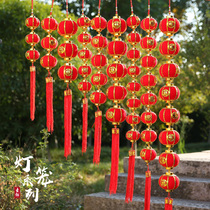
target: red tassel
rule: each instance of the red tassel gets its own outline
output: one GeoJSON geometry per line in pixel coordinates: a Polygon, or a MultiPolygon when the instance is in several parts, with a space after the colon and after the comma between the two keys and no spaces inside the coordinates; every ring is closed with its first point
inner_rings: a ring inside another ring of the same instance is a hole
{"type": "Polygon", "coordinates": [[[145,174],[146,178],[145,187],[145,199],[144,206],[144,210],[150,210],[150,206],[151,190],[151,171],[149,171],[149,166],[148,169],[145,174]]]}
{"type": "Polygon", "coordinates": [[[53,127],[54,127],[53,110],[53,77],[46,77],[46,100],[47,122],[47,126],[48,132],[51,132],[52,133],[54,129],[53,127]]]}
{"type": "Polygon", "coordinates": [[[166,198],[165,199],[165,210],[173,210],[173,206],[172,205],[173,203],[173,199],[168,197],[166,198]]]}
{"type": "Polygon", "coordinates": [[[65,156],[67,160],[67,157],[69,155],[71,155],[71,147],[72,125],[72,91],[69,89],[64,91],[64,129],[65,137],[64,152],[64,156],[65,156]]]}
{"type": "Polygon", "coordinates": [[[133,195],[134,183],[134,176],[135,160],[135,150],[131,149],[129,152],[129,158],[128,175],[127,180],[126,195],[125,199],[126,203],[132,202],[133,195]]]}
{"type": "Polygon", "coordinates": [[[111,171],[110,180],[110,184],[109,188],[110,194],[115,194],[117,190],[118,175],[118,171],[119,153],[119,129],[117,128],[112,128],[112,146],[111,163],[111,171]]]}
{"type": "Polygon", "coordinates": [[[99,164],[100,160],[101,146],[101,141],[102,125],[102,111],[99,110],[95,112],[95,125],[94,142],[94,148],[93,163],[98,164],[99,164]]]}
{"type": "Polygon", "coordinates": [[[88,120],[88,99],[85,97],[83,100],[83,126],[82,141],[82,153],[85,153],[87,149],[87,136],[88,120]]]}
{"type": "Polygon", "coordinates": [[[36,82],[36,71],[35,66],[31,66],[30,69],[30,119],[33,121],[35,118],[35,98],[36,82]]]}

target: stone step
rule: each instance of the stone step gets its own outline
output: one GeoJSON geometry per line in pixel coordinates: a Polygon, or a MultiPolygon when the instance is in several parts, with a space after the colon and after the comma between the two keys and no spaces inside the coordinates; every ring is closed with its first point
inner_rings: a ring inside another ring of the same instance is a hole
{"type": "MultiPolygon", "coordinates": [[[[134,195],[133,200],[133,201],[129,203],[125,203],[125,194],[121,194],[119,193],[110,196],[108,192],[99,192],[101,193],[97,193],[86,195],[84,199],[84,210],[143,210],[144,208],[144,197],[139,195],[134,195]]],[[[210,202],[205,202],[188,200],[178,199],[174,199],[173,204],[173,210],[210,210],[210,202]]],[[[151,197],[151,210],[159,210],[164,209],[164,197],[151,197]]]]}
{"type": "MultiPolygon", "coordinates": [[[[172,198],[177,198],[181,199],[182,198],[191,200],[204,201],[210,201],[210,179],[199,178],[189,177],[179,177],[180,179],[180,185],[177,189],[170,193],[172,198]]],[[[135,174],[134,185],[134,194],[144,195],[145,183],[145,175],[141,174],[135,174]]],[[[153,175],[152,173],[151,194],[153,196],[159,196],[163,197],[167,195],[167,193],[159,186],[158,182],[160,175],[153,175]]],[[[118,182],[117,193],[126,193],[127,174],[123,173],[118,175],[118,182]]],[[[109,187],[110,175],[106,175],[105,178],[105,191],[109,193],[109,187]]]]}
{"type": "MultiPolygon", "coordinates": [[[[206,151],[205,151],[197,153],[193,153],[179,154],[180,160],[180,164],[171,171],[178,176],[196,177],[199,178],[210,178],[210,150],[206,151]]],[[[159,164],[158,157],[156,157],[156,159],[150,162],[149,165],[152,174],[157,175],[164,174],[166,169],[159,164]]],[[[135,162],[135,174],[144,174],[147,169],[147,167],[145,163],[140,157],[136,157],[135,162]]],[[[127,173],[128,171],[128,157],[124,158],[124,172],[127,173]]]]}

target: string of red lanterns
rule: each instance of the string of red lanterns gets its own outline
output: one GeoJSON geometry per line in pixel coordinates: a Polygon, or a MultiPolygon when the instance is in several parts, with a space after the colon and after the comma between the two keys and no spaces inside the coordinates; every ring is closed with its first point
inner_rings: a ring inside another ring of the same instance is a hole
{"type": "Polygon", "coordinates": [[[135,153],[134,144],[140,137],[140,133],[135,129],[136,125],[140,123],[140,117],[136,112],[136,108],[140,107],[141,103],[140,99],[137,98],[135,94],[139,91],[141,87],[139,83],[138,83],[136,79],[140,74],[141,70],[140,69],[136,64],[136,62],[140,57],[141,56],[140,52],[136,47],[136,45],[140,42],[141,38],[139,33],[135,31],[137,30],[136,29],[140,24],[140,18],[133,13],[133,9],[132,0],[130,0],[131,8],[131,13],[130,18],[129,16],[126,22],[127,22],[127,26],[131,28],[132,32],[127,35],[127,40],[132,46],[132,47],[127,53],[127,58],[132,62],[131,66],[128,67],[128,73],[132,80],[132,81],[128,83],[126,87],[128,91],[132,94],[131,98],[127,100],[127,105],[131,111],[132,113],[127,116],[126,119],[127,123],[131,125],[131,130],[130,130],[126,133],[126,137],[131,143],[131,148],[129,151],[129,157],[128,172],[127,183],[125,200],[127,203],[132,201],[133,197],[134,180],[135,158],[135,153]]]}
{"type": "Polygon", "coordinates": [[[172,36],[180,29],[180,24],[178,20],[171,14],[170,1],[169,1],[169,15],[161,21],[159,27],[162,32],[167,36],[168,36],[167,40],[162,42],[159,47],[159,52],[163,55],[168,59],[165,64],[160,67],[159,72],[162,77],[166,79],[166,85],[161,88],[159,92],[159,97],[167,103],[167,107],[160,110],[159,115],[159,119],[163,122],[168,126],[165,130],[160,133],[159,138],[160,142],[167,147],[167,150],[159,156],[159,162],[162,166],[166,168],[167,172],[159,178],[159,183],[160,187],[168,192],[168,197],[165,198],[165,210],[171,210],[172,208],[173,199],[170,196],[170,192],[178,188],[180,183],[179,179],[171,170],[179,164],[179,156],[170,149],[179,142],[179,133],[173,129],[173,125],[180,120],[180,114],[177,109],[173,108],[172,103],[179,98],[180,94],[178,87],[174,86],[173,81],[179,74],[180,70],[177,64],[175,64],[172,60],[173,57],[178,54],[180,48],[179,44],[175,41],[173,41],[172,36]]]}
{"type": "Polygon", "coordinates": [[[39,52],[35,49],[35,45],[39,43],[40,39],[39,35],[34,32],[34,30],[38,27],[40,23],[39,19],[34,16],[33,9],[33,0],[31,0],[31,15],[30,17],[26,19],[25,23],[27,27],[31,30],[30,34],[29,34],[25,37],[25,41],[31,46],[30,50],[27,51],[25,55],[26,57],[32,64],[30,67],[30,119],[33,121],[35,118],[35,100],[36,82],[36,69],[34,65],[34,63],[40,56],[39,52]]]}

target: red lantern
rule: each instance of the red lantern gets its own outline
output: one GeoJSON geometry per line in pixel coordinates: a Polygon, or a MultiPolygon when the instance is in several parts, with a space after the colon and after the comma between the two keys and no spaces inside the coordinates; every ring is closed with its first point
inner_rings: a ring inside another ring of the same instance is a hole
{"type": "Polygon", "coordinates": [[[176,153],[170,152],[172,153],[165,152],[163,153],[159,156],[159,163],[168,170],[172,169],[178,165],[180,160],[178,155],[176,153]]]}
{"type": "Polygon", "coordinates": [[[77,40],[85,46],[86,45],[91,42],[92,38],[90,34],[86,32],[84,32],[80,34],[79,35],[77,38],[77,40]]]}
{"type": "Polygon", "coordinates": [[[95,104],[96,106],[100,106],[102,104],[106,102],[106,96],[103,92],[99,91],[97,92],[95,92],[91,93],[90,98],[91,102],[95,104]]]}
{"type": "Polygon", "coordinates": [[[125,87],[120,85],[118,86],[110,86],[107,90],[107,94],[108,98],[114,102],[114,103],[116,102],[120,103],[121,100],[124,100],[127,95],[127,92],[125,87]]]}
{"type": "Polygon", "coordinates": [[[135,45],[140,42],[141,38],[140,34],[138,32],[134,31],[133,31],[127,35],[127,40],[131,45],[135,45]]]}
{"type": "Polygon", "coordinates": [[[110,64],[107,68],[107,75],[113,79],[114,80],[119,80],[121,78],[125,77],[127,73],[127,70],[125,65],[120,63],[112,63],[114,64],[110,64]]]}
{"type": "Polygon", "coordinates": [[[151,70],[153,68],[157,65],[157,59],[153,56],[151,54],[146,56],[145,56],[141,59],[140,64],[141,62],[142,67],[146,68],[147,70],[151,70]]]}
{"type": "Polygon", "coordinates": [[[155,86],[157,82],[157,80],[156,76],[155,76],[151,74],[147,74],[143,76],[142,76],[140,81],[142,85],[143,86],[148,88],[151,87],[155,86]]]}
{"type": "Polygon", "coordinates": [[[157,138],[157,134],[154,130],[148,129],[141,132],[141,140],[147,143],[151,143],[150,144],[156,140],[157,138]]]}
{"type": "Polygon", "coordinates": [[[138,92],[141,88],[140,84],[136,82],[129,82],[126,87],[127,88],[129,92],[134,93],[138,92]]]}
{"type": "Polygon", "coordinates": [[[41,45],[44,49],[49,50],[49,52],[53,50],[57,47],[58,43],[56,39],[50,35],[51,36],[44,37],[41,41],[41,45]]]}
{"type": "Polygon", "coordinates": [[[179,121],[180,117],[180,114],[178,110],[174,108],[163,108],[159,113],[159,117],[161,121],[167,124],[171,124],[170,125],[175,123],[179,121]]]}
{"type": "Polygon", "coordinates": [[[164,86],[160,89],[159,94],[160,98],[165,101],[173,101],[179,98],[180,94],[180,92],[178,88],[179,87],[173,86],[164,86]]]}
{"type": "Polygon", "coordinates": [[[77,21],[78,26],[84,29],[88,28],[90,26],[91,22],[89,18],[85,16],[81,16],[83,17],[80,17],[77,21]]]}
{"type": "Polygon", "coordinates": [[[127,52],[127,55],[128,59],[132,60],[130,61],[135,61],[139,59],[141,55],[139,50],[138,50],[135,48],[132,49],[127,52]]]}
{"type": "Polygon", "coordinates": [[[57,60],[54,56],[50,55],[46,55],[44,56],[40,59],[40,63],[42,66],[43,67],[47,69],[47,70],[51,70],[53,68],[57,65],[57,60]]]}
{"type": "Polygon", "coordinates": [[[148,33],[150,33],[157,28],[157,24],[158,25],[156,20],[155,19],[151,17],[148,17],[144,19],[141,21],[141,28],[148,33]]]}
{"type": "Polygon", "coordinates": [[[140,153],[141,158],[147,163],[148,163],[155,159],[156,155],[156,154],[155,150],[151,148],[152,149],[144,148],[146,149],[142,149],[140,153]]]}
{"type": "Polygon", "coordinates": [[[32,32],[25,37],[25,41],[32,46],[35,46],[40,40],[40,38],[36,33],[32,32]]]}
{"type": "Polygon", "coordinates": [[[76,57],[77,53],[78,53],[78,49],[76,45],[71,43],[64,43],[60,45],[59,44],[58,51],[58,55],[62,58],[64,58],[64,60],[68,61],[75,57],[76,57]]]}
{"type": "Polygon", "coordinates": [[[58,25],[57,21],[53,18],[51,17],[47,17],[49,18],[46,18],[41,21],[41,25],[44,30],[49,33],[50,33],[55,30],[56,30],[58,25]]]}
{"type": "Polygon", "coordinates": [[[91,74],[91,67],[86,64],[84,64],[84,65],[79,67],[78,72],[79,74],[85,78],[91,74]]]}
{"type": "Polygon", "coordinates": [[[107,25],[107,29],[109,32],[110,33],[117,37],[124,33],[127,29],[127,25],[124,19],[123,19],[119,17],[114,17],[113,19],[109,20],[107,25]]]}
{"type": "Polygon", "coordinates": [[[180,181],[178,177],[172,173],[168,174],[166,174],[162,175],[159,179],[159,186],[163,189],[167,191],[165,192],[170,192],[178,188],[180,183],[180,181]]]}
{"type": "Polygon", "coordinates": [[[160,53],[168,58],[172,57],[178,54],[180,49],[180,48],[179,44],[175,41],[171,40],[167,40],[165,41],[164,41],[160,44],[159,49],[160,53]]]}
{"type": "Polygon", "coordinates": [[[78,52],[78,57],[83,60],[86,61],[92,57],[92,52],[86,48],[84,48],[78,52]]]}
{"type": "Polygon", "coordinates": [[[172,16],[167,16],[167,18],[164,18],[164,19],[160,21],[160,23],[159,27],[162,32],[168,36],[171,36],[179,31],[180,26],[180,22],[177,20],[179,19],[177,19],[172,16]]]}
{"type": "Polygon", "coordinates": [[[84,94],[88,93],[91,89],[92,86],[90,82],[86,81],[83,81],[78,84],[78,88],[82,93],[83,91],[83,95],[84,94]]]}
{"type": "Polygon", "coordinates": [[[108,54],[114,57],[114,58],[118,57],[118,58],[126,54],[127,50],[127,44],[123,41],[113,41],[109,43],[108,46],[108,54]]]}
{"type": "Polygon", "coordinates": [[[150,125],[155,123],[157,119],[157,116],[154,112],[150,111],[148,112],[143,112],[141,115],[141,119],[144,124],[146,124],[150,125]]]}
{"type": "Polygon", "coordinates": [[[91,27],[98,32],[100,32],[106,28],[107,27],[107,23],[106,19],[100,16],[97,16],[91,20],[91,27]]]}
{"type": "Polygon", "coordinates": [[[154,94],[150,92],[148,93],[142,94],[141,99],[141,103],[146,106],[148,106],[155,105],[157,101],[157,96],[154,94]]]}
{"type": "Polygon", "coordinates": [[[138,108],[139,106],[140,108],[141,102],[138,98],[131,98],[127,100],[126,104],[129,108],[134,109],[138,108]]]}
{"type": "Polygon", "coordinates": [[[166,145],[166,147],[170,147],[169,148],[174,146],[175,145],[179,142],[180,137],[178,132],[174,130],[164,130],[166,131],[162,131],[159,136],[159,140],[161,144],[166,145]]]}
{"type": "Polygon", "coordinates": [[[126,133],[126,137],[130,142],[134,142],[138,140],[140,137],[140,133],[138,131],[134,130],[131,130],[126,133]]]}
{"type": "Polygon", "coordinates": [[[59,23],[58,28],[57,30],[60,35],[65,37],[67,39],[71,38],[74,34],[75,35],[78,29],[76,22],[72,20],[69,18],[67,19],[66,19],[62,21],[59,23]]]}
{"type": "Polygon", "coordinates": [[[97,74],[93,74],[91,78],[91,81],[93,85],[100,87],[106,84],[107,82],[107,76],[105,74],[101,73],[95,73],[97,74]]]}
{"type": "Polygon", "coordinates": [[[37,50],[32,49],[28,50],[25,54],[26,58],[32,62],[34,62],[38,59],[39,59],[40,54],[39,53],[37,50]]]}
{"type": "Polygon", "coordinates": [[[91,60],[92,65],[95,67],[100,69],[101,68],[105,66],[106,66],[107,62],[107,59],[105,55],[101,54],[96,54],[98,55],[94,55],[91,60]]]}
{"type": "Polygon", "coordinates": [[[108,121],[112,122],[113,125],[118,125],[118,124],[123,122],[126,118],[126,111],[124,109],[120,108],[115,108],[115,107],[113,108],[109,108],[106,113],[106,117],[108,121]]]}
{"type": "Polygon", "coordinates": [[[157,43],[155,39],[155,38],[147,36],[143,38],[142,38],[140,43],[142,48],[148,50],[146,49],[150,50],[155,49],[156,45],[157,47],[157,43]]]}
{"type": "Polygon", "coordinates": [[[135,29],[139,26],[140,22],[140,18],[137,16],[133,14],[129,17],[128,17],[127,21],[125,22],[127,22],[127,26],[131,28],[131,29],[135,29]]]}
{"type": "Polygon", "coordinates": [[[128,74],[133,78],[134,78],[140,75],[141,71],[141,70],[138,66],[134,65],[130,66],[128,68],[128,74]]]}
{"type": "Polygon", "coordinates": [[[105,48],[107,46],[108,42],[107,38],[103,36],[100,34],[92,38],[91,43],[94,48],[101,49],[105,48]]]}
{"type": "Polygon", "coordinates": [[[126,117],[126,122],[131,125],[135,125],[139,124],[141,119],[140,116],[135,113],[132,113],[126,117]]]}
{"type": "Polygon", "coordinates": [[[34,30],[39,26],[40,22],[38,18],[32,15],[31,17],[30,15],[30,17],[26,19],[25,24],[29,29],[30,27],[30,30],[34,30]]]}
{"type": "Polygon", "coordinates": [[[161,65],[161,66],[159,70],[160,76],[164,78],[176,78],[180,73],[180,69],[178,65],[174,63],[168,63],[161,65]]]}
{"type": "Polygon", "coordinates": [[[76,67],[75,67],[72,65],[63,65],[65,66],[61,66],[58,70],[58,75],[61,80],[64,80],[64,82],[68,82],[66,83],[73,81],[77,78],[78,75],[76,67]]]}

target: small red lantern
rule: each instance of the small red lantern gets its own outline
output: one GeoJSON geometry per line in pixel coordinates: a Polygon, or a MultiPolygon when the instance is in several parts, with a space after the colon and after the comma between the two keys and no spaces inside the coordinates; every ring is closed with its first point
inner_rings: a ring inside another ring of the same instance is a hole
{"type": "Polygon", "coordinates": [[[40,59],[40,63],[42,66],[43,67],[47,69],[47,70],[51,70],[53,68],[57,65],[57,60],[54,56],[50,55],[46,55],[44,56],[40,59]]]}
{"type": "Polygon", "coordinates": [[[162,153],[159,157],[159,161],[160,165],[161,165],[167,169],[167,170],[171,170],[172,169],[178,165],[180,160],[178,155],[176,153],[172,152],[168,153],[169,152],[166,152],[162,153]]]}
{"type": "Polygon", "coordinates": [[[143,57],[142,58],[140,62],[142,66],[143,67],[147,69],[147,70],[151,70],[153,68],[157,65],[157,59],[153,56],[150,54],[151,55],[147,55],[143,57]]]}
{"type": "Polygon", "coordinates": [[[155,105],[157,101],[157,96],[154,94],[150,92],[148,93],[142,94],[141,99],[141,103],[146,106],[148,106],[155,105]]]}
{"type": "Polygon", "coordinates": [[[106,84],[107,82],[107,76],[105,74],[101,73],[95,73],[97,74],[93,74],[91,78],[91,80],[92,84],[98,87],[100,87],[106,84]]]}
{"type": "Polygon", "coordinates": [[[84,64],[84,65],[79,67],[78,72],[81,76],[85,78],[91,74],[91,67],[86,64],[84,64]]]}
{"type": "Polygon", "coordinates": [[[30,30],[34,30],[39,26],[40,22],[38,18],[32,15],[31,17],[30,15],[30,17],[26,19],[25,24],[30,30]]]}
{"type": "Polygon", "coordinates": [[[44,37],[41,41],[41,46],[45,49],[50,52],[51,51],[55,49],[56,47],[57,49],[58,44],[57,40],[53,37],[50,35],[46,36],[48,37],[44,37]]]}
{"type": "Polygon", "coordinates": [[[100,34],[92,38],[91,43],[94,48],[101,49],[105,48],[107,46],[108,42],[107,38],[103,36],[100,34]]]}
{"type": "Polygon", "coordinates": [[[34,49],[32,49],[28,50],[25,54],[26,58],[32,62],[34,62],[38,59],[39,59],[40,54],[39,53],[38,51],[34,49]]]}
{"type": "Polygon", "coordinates": [[[163,189],[167,191],[165,192],[170,192],[178,188],[180,183],[180,180],[179,179],[175,174],[171,173],[169,174],[167,173],[163,175],[159,178],[159,186],[163,189]]]}
{"type": "Polygon", "coordinates": [[[144,124],[150,125],[155,123],[157,119],[157,116],[154,112],[150,111],[148,112],[143,112],[141,115],[141,119],[144,124]]]}
{"type": "Polygon", "coordinates": [[[171,39],[169,40],[164,41],[160,44],[159,49],[160,53],[168,58],[170,58],[178,54],[180,49],[180,48],[179,44],[175,41],[174,41],[171,39]]]}
{"type": "Polygon", "coordinates": [[[159,27],[162,32],[167,36],[169,36],[169,37],[178,32],[180,27],[180,23],[178,19],[177,19],[172,16],[167,16],[167,18],[164,18],[164,19],[160,21],[160,23],[159,27]]]}
{"type": "Polygon", "coordinates": [[[89,43],[91,42],[92,38],[90,34],[86,32],[82,32],[84,33],[79,34],[77,38],[78,41],[85,46],[89,43]]]}
{"type": "Polygon", "coordinates": [[[103,92],[99,91],[91,93],[90,98],[91,102],[95,104],[96,106],[100,106],[102,104],[106,102],[106,96],[103,92]]]}
{"type": "Polygon", "coordinates": [[[159,113],[159,117],[161,121],[169,125],[173,124],[179,121],[180,118],[180,114],[178,110],[174,108],[163,108],[159,113]]]}
{"type": "Polygon", "coordinates": [[[175,145],[179,142],[180,137],[178,132],[174,130],[165,130],[161,132],[159,136],[159,140],[161,144],[166,145],[166,147],[170,147],[169,148],[174,146],[175,145]]]}
{"type": "Polygon", "coordinates": [[[99,69],[107,65],[107,59],[105,55],[101,54],[96,54],[98,55],[94,55],[91,60],[92,65],[97,68],[99,69]]]}
{"type": "Polygon", "coordinates": [[[32,32],[25,37],[25,41],[32,46],[35,46],[40,40],[40,39],[39,35],[34,32],[32,32]]]}
{"type": "Polygon", "coordinates": [[[100,15],[98,16],[97,16],[91,20],[91,27],[98,32],[100,32],[106,28],[107,27],[107,23],[106,19],[100,16],[100,15]]]}
{"type": "Polygon", "coordinates": [[[114,103],[118,102],[119,103],[123,100],[124,100],[127,95],[127,92],[125,87],[120,85],[118,86],[110,86],[107,90],[107,94],[108,98],[114,102],[114,103]]]}
{"type": "Polygon", "coordinates": [[[157,43],[155,39],[155,38],[149,36],[145,36],[147,37],[142,38],[140,43],[142,48],[150,51],[153,49],[155,49],[156,45],[157,47],[157,43]]]}
{"type": "Polygon", "coordinates": [[[118,125],[118,124],[123,122],[126,118],[126,111],[124,109],[120,108],[115,108],[115,107],[113,108],[109,108],[106,113],[106,117],[108,121],[112,122],[113,125],[118,125]]]}
{"type": "Polygon", "coordinates": [[[75,80],[76,79],[78,75],[76,67],[75,68],[72,64],[68,65],[70,64],[62,66],[58,69],[58,75],[61,80],[64,80],[64,82],[68,83],[75,80]]]}
{"type": "Polygon", "coordinates": [[[83,95],[84,94],[88,93],[91,89],[92,86],[90,82],[86,81],[83,81],[78,84],[78,88],[82,93],[83,91],[83,95]]]}
{"type": "Polygon", "coordinates": [[[76,45],[71,43],[71,42],[69,43],[64,43],[60,45],[59,44],[58,50],[58,54],[62,59],[63,57],[65,61],[69,61],[73,58],[76,57],[77,53],[78,53],[78,49],[76,45]]]}
{"type": "Polygon", "coordinates": [[[136,125],[139,124],[141,119],[140,116],[135,113],[132,113],[126,117],[126,122],[132,126],[132,125],[136,125]]]}
{"type": "Polygon", "coordinates": [[[127,44],[123,41],[111,41],[108,45],[108,54],[114,57],[115,58],[119,58],[124,55],[126,54],[127,50],[127,44]]]}
{"type": "Polygon", "coordinates": [[[127,26],[134,30],[135,29],[139,26],[140,22],[140,18],[137,16],[133,14],[129,17],[128,16],[126,23],[127,21],[127,26]]]}
{"type": "Polygon", "coordinates": [[[133,31],[127,35],[127,40],[131,45],[135,45],[140,42],[141,38],[140,34],[138,32],[134,31],[133,31]]]}
{"type": "Polygon", "coordinates": [[[167,79],[168,78],[176,78],[180,73],[180,69],[178,65],[174,63],[170,62],[172,63],[168,63],[161,65],[161,66],[159,70],[160,76],[167,79]]]}
{"type": "Polygon", "coordinates": [[[147,88],[149,88],[155,86],[157,82],[157,79],[155,75],[151,74],[147,74],[142,76],[140,81],[142,85],[143,86],[147,88]]]}
{"type": "Polygon", "coordinates": [[[46,32],[51,33],[51,32],[56,30],[58,25],[57,21],[53,18],[51,17],[50,17],[43,19],[41,22],[41,26],[46,32]]]}
{"type": "Polygon", "coordinates": [[[108,21],[107,28],[109,32],[110,33],[114,35],[116,37],[117,37],[124,33],[127,29],[127,25],[125,20],[119,17],[115,16],[114,18],[108,21]]]}
{"type": "Polygon", "coordinates": [[[70,19],[71,18],[67,18],[65,19],[59,23],[58,28],[57,30],[60,35],[65,37],[67,39],[71,38],[74,34],[75,35],[78,29],[76,22],[70,19]]]}
{"type": "Polygon", "coordinates": [[[84,61],[86,61],[92,57],[92,52],[86,48],[84,48],[78,52],[78,57],[84,61]]]}
{"type": "Polygon", "coordinates": [[[129,108],[134,109],[138,108],[139,106],[140,108],[141,102],[138,98],[134,97],[136,98],[131,98],[127,100],[126,104],[129,108]]]}
{"type": "Polygon", "coordinates": [[[121,78],[125,77],[127,73],[127,70],[125,65],[120,63],[112,63],[114,64],[110,64],[107,68],[107,75],[113,79],[114,80],[119,80],[121,78]]]}
{"type": "Polygon", "coordinates": [[[135,78],[140,75],[141,71],[141,70],[138,66],[134,65],[132,65],[128,67],[128,74],[133,78],[135,78]]]}
{"type": "Polygon", "coordinates": [[[141,140],[145,142],[150,144],[156,140],[157,138],[157,134],[154,130],[148,129],[141,132],[141,140]]]}
{"type": "Polygon", "coordinates": [[[131,130],[126,133],[126,137],[130,142],[134,142],[138,140],[140,137],[140,133],[136,130],[131,130]]]}
{"type": "Polygon", "coordinates": [[[85,29],[89,27],[91,23],[90,19],[87,17],[83,15],[83,16],[80,17],[77,21],[77,25],[83,29],[85,29]]]}
{"type": "Polygon", "coordinates": [[[154,149],[150,148],[144,148],[146,149],[142,149],[140,153],[141,158],[147,163],[148,163],[155,159],[156,157],[156,153],[154,149]]]}
{"type": "Polygon", "coordinates": [[[126,87],[129,92],[134,93],[138,92],[141,88],[141,85],[137,82],[133,81],[135,82],[129,82],[126,87]]]}
{"type": "Polygon", "coordinates": [[[139,50],[135,49],[137,48],[133,48],[127,52],[127,55],[128,59],[132,60],[130,61],[135,61],[139,59],[141,55],[139,50]]]}
{"type": "Polygon", "coordinates": [[[179,98],[180,94],[180,89],[179,91],[178,87],[174,86],[166,86],[168,85],[164,86],[160,89],[159,94],[160,98],[165,101],[173,101],[179,98]]]}
{"type": "Polygon", "coordinates": [[[148,18],[144,18],[141,22],[141,25],[140,25],[142,29],[148,33],[150,33],[157,28],[157,24],[158,25],[156,20],[155,19],[151,17],[146,17],[148,18]]]}

